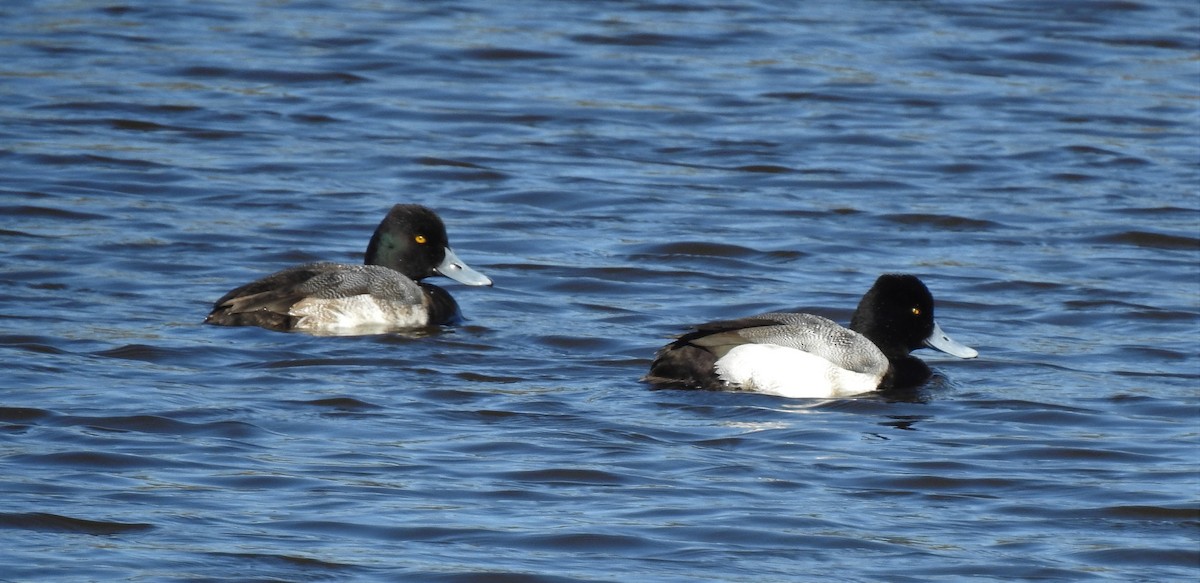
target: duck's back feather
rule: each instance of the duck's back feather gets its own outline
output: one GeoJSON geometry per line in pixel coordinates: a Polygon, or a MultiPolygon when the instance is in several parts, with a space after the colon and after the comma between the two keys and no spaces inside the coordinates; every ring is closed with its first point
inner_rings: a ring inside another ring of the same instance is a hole
{"type": "MultiPolygon", "coordinates": [[[[395,271],[382,266],[329,263],[312,263],[286,269],[232,290],[216,302],[205,322],[221,325],[255,325],[278,330],[319,327],[321,318],[340,316],[348,310],[374,309],[378,305],[385,311],[403,311],[408,307],[424,309],[426,291],[421,286],[395,271]]],[[[424,316],[414,325],[425,325],[424,316]]],[[[410,318],[403,313],[397,317],[410,318]]]]}
{"type": "Polygon", "coordinates": [[[886,372],[888,360],[875,344],[865,337],[826,318],[812,314],[777,312],[752,317],[744,320],[736,320],[728,323],[737,327],[704,335],[692,340],[694,344],[708,348],[720,358],[735,346],[746,344],[767,344],[790,348],[823,358],[839,368],[858,373],[879,374],[886,372]]]}
{"type": "MultiPolygon", "coordinates": [[[[740,319],[712,322],[700,325],[658,352],[645,381],[667,387],[711,389],[736,388],[742,371],[748,369],[738,363],[757,361],[768,354],[795,362],[802,362],[811,357],[827,363],[826,368],[841,370],[854,377],[882,379],[889,369],[888,359],[869,339],[826,318],[810,314],[775,312],[740,319]],[[728,356],[735,351],[734,358],[717,363],[728,356]],[[740,348],[756,345],[764,348],[740,348]]],[[[789,374],[799,374],[808,369],[817,370],[817,365],[796,368],[789,364],[776,370],[787,370],[789,374]]]]}

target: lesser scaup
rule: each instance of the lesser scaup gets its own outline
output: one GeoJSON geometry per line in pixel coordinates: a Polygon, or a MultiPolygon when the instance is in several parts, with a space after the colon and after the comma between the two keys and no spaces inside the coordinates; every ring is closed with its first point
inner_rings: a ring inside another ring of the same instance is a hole
{"type": "Polygon", "coordinates": [[[863,297],[853,315],[849,330],[824,317],[801,313],[768,313],[741,319],[703,324],[659,350],[644,381],[665,387],[718,390],[746,390],[794,398],[822,398],[841,397],[878,390],[910,388],[920,385],[932,375],[928,366],[909,352],[927,346],[961,358],[975,358],[978,352],[949,338],[934,320],[934,301],[926,286],[914,275],[884,274],[863,297]]]}
{"type": "Polygon", "coordinates": [[[363,265],[322,262],[291,267],[232,290],[217,301],[204,322],[219,325],[252,325],[277,330],[341,335],[370,334],[450,323],[460,318],[458,305],[449,293],[439,287],[419,281],[434,275],[442,275],[468,285],[492,285],[492,280],[468,266],[450,249],[444,223],[433,211],[420,205],[398,204],[393,207],[376,229],[367,248],[363,265]]]}

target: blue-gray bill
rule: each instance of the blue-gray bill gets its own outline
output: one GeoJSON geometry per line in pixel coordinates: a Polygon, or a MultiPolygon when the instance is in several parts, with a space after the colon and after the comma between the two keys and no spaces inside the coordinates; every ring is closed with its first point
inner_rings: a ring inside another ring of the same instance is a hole
{"type": "Polygon", "coordinates": [[[933,332],[924,342],[927,347],[961,358],[968,359],[978,357],[978,351],[972,348],[955,341],[946,334],[935,321],[933,332]]]}
{"type": "Polygon", "coordinates": [[[491,286],[493,283],[491,279],[470,267],[455,254],[450,247],[445,247],[445,259],[435,269],[437,273],[466,285],[477,286],[491,286]]]}

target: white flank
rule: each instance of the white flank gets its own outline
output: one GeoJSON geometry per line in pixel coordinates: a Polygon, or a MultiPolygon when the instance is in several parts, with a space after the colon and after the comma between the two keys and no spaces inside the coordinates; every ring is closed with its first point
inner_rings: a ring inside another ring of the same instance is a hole
{"type": "Polygon", "coordinates": [[[874,391],[882,380],[882,376],[850,371],[836,366],[828,360],[797,349],[771,344],[746,344],[735,347],[715,363],[716,371],[722,380],[741,389],[791,398],[829,398],[842,397],[874,391]]]}
{"type": "Polygon", "coordinates": [[[306,298],[293,305],[288,313],[299,318],[294,329],[318,334],[341,335],[354,335],[380,333],[401,329],[421,327],[427,325],[427,316],[422,305],[400,305],[390,302],[380,301],[369,295],[364,294],[344,298],[328,299],[306,298]]]}

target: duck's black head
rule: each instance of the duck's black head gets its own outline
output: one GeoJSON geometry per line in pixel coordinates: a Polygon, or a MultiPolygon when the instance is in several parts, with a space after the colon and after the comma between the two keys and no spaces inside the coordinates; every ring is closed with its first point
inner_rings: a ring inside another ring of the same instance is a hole
{"type": "Polygon", "coordinates": [[[925,346],[935,328],[933,297],[923,282],[917,276],[901,274],[886,274],[879,277],[870,290],[864,295],[852,317],[850,327],[868,338],[890,358],[905,356],[911,351],[925,346]]]}
{"type": "Polygon", "coordinates": [[[491,285],[491,280],[470,268],[458,258],[450,248],[444,223],[436,213],[424,206],[413,204],[396,204],[389,212],[375,231],[368,245],[364,259],[366,264],[388,267],[415,281],[436,275],[443,275],[468,285],[491,285]]]}
{"type": "Polygon", "coordinates": [[[448,241],[444,223],[433,211],[423,206],[410,204],[398,204],[392,208],[376,229],[369,243],[365,254],[364,263],[391,268],[414,280],[419,280],[435,275],[437,266],[443,261],[448,241]]]}
{"type": "Polygon", "coordinates": [[[879,277],[860,302],[852,318],[850,327],[872,341],[889,358],[890,366],[889,377],[885,384],[892,387],[914,386],[926,380],[931,372],[927,365],[908,353],[919,348],[928,347],[962,358],[975,358],[978,352],[951,339],[934,320],[934,303],[932,295],[922,281],[913,275],[886,274],[879,277]]]}

